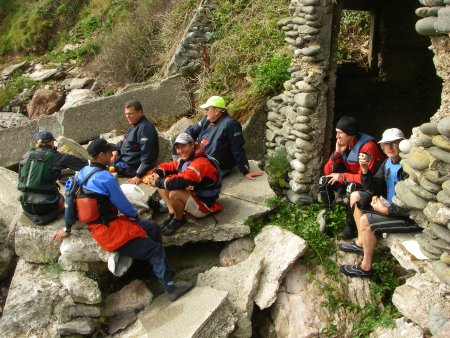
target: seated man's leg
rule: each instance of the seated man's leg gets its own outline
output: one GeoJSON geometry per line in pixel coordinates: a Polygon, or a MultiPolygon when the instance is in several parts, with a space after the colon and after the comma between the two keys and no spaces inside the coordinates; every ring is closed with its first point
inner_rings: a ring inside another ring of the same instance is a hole
{"type": "Polygon", "coordinates": [[[362,270],[367,271],[371,271],[372,267],[373,256],[377,241],[377,239],[373,232],[369,223],[370,222],[368,218],[373,214],[369,213],[361,216],[359,223],[360,224],[361,238],[364,254],[363,259],[360,265],[362,270]]]}
{"type": "Polygon", "coordinates": [[[135,169],[130,167],[128,164],[120,160],[118,160],[112,164],[120,177],[133,177],[136,175],[136,171],[135,169]]]}
{"type": "Polygon", "coordinates": [[[174,217],[175,212],[171,201],[169,197],[170,190],[169,192],[169,190],[157,188],[159,194],[166,204],[166,205],[168,209],[168,213],[169,213],[167,217],[161,224],[161,228],[165,228],[170,222],[174,217]]]}
{"type": "Polygon", "coordinates": [[[164,226],[161,229],[162,234],[166,235],[170,235],[174,233],[177,229],[183,225],[186,221],[184,217],[184,210],[187,202],[190,196],[190,192],[183,190],[173,190],[168,192],[168,200],[170,204],[169,214],[171,209],[173,212],[173,218],[164,226]]]}
{"type": "Polygon", "coordinates": [[[138,223],[146,232],[148,237],[155,241],[159,243],[162,243],[162,241],[160,229],[159,225],[156,222],[148,220],[139,220],[138,223]]]}
{"type": "Polygon", "coordinates": [[[334,190],[332,185],[328,184],[329,179],[325,176],[322,176],[319,180],[319,189],[322,201],[323,207],[323,208],[327,210],[331,210],[333,206],[335,198],[335,195],[334,190]]]}

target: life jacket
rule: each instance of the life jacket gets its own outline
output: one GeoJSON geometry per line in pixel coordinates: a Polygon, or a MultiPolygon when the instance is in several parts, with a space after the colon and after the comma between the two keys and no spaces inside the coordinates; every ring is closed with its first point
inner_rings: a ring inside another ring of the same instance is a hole
{"type": "Polygon", "coordinates": [[[52,149],[34,149],[30,150],[28,157],[21,169],[19,182],[17,187],[20,192],[28,192],[58,196],[58,189],[55,178],[52,174],[52,161],[56,154],[52,149]]]}
{"type": "Polygon", "coordinates": [[[180,162],[181,165],[179,165],[177,171],[178,173],[182,172],[188,168],[192,161],[196,158],[203,157],[207,158],[210,162],[216,168],[218,175],[216,181],[210,184],[206,184],[201,182],[195,187],[194,192],[197,197],[202,198],[212,198],[218,196],[221,190],[222,182],[222,176],[220,168],[218,163],[216,159],[209,155],[204,153],[204,154],[197,155],[197,152],[195,157],[185,162],[180,162]]]}
{"type": "Polygon", "coordinates": [[[75,202],[78,214],[78,218],[81,222],[89,224],[94,223],[101,223],[107,226],[110,221],[118,217],[118,211],[116,207],[110,201],[108,196],[100,194],[81,188],[75,200],[75,202]]]}
{"type": "Polygon", "coordinates": [[[395,185],[400,181],[403,179],[403,170],[400,164],[401,163],[395,163],[397,164],[392,163],[391,159],[389,157],[385,162],[383,170],[387,188],[387,200],[392,203],[392,199],[395,194],[395,185]]]}
{"type": "Polygon", "coordinates": [[[360,133],[360,136],[358,140],[348,154],[344,154],[343,156],[343,160],[349,163],[358,163],[359,161],[358,156],[363,145],[367,143],[368,142],[373,140],[373,137],[363,133],[360,133]]]}

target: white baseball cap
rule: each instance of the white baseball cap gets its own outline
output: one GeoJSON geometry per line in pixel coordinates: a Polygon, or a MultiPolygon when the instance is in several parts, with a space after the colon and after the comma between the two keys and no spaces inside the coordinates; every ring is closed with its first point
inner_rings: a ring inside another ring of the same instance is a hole
{"type": "Polygon", "coordinates": [[[398,140],[402,140],[405,138],[404,135],[404,134],[400,129],[396,128],[392,128],[385,130],[383,133],[382,138],[378,143],[380,144],[393,142],[398,140]]]}
{"type": "Polygon", "coordinates": [[[174,146],[177,144],[186,144],[191,143],[195,142],[194,141],[190,134],[184,133],[182,133],[178,135],[174,142],[174,146]]]}

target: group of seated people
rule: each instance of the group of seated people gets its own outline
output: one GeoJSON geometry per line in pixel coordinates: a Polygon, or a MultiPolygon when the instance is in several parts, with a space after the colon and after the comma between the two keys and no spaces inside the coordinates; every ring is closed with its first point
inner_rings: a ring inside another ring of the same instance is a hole
{"type": "MultiPolygon", "coordinates": [[[[87,147],[90,161],[74,155],[60,153],[56,150],[54,136],[48,131],[39,132],[35,137],[35,147],[25,154],[19,163],[19,181],[20,199],[25,215],[38,225],[44,225],[55,219],[64,209],[64,199],[58,190],[57,179],[63,169],[68,168],[78,171],[74,179],[82,185],[75,201],[79,219],[90,219],[86,222],[91,235],[102,248],[109,252],[117,252],[137,260],[147,261],[151,265],[155,275],[165,288],[169,298],[173,301],[191,289],[192,283],[174,283],[161,241],[161,234],[171,235],[186,222],[184,214],[199,219],[222,209],[217,200],[221,189],[222,177],[227,175],[235,165],[247,179],[252,180],[263,172],[251,171],[243,148],[244,142],[241,125],[227,113],[224,98],[215,95],[200,107],[205,110],[205,118],[176,137],[173,146],[178,156],[176,160],[156,165],[158,153],[158,136],[155,128],[145,116],[141,104],[136,100],[125,103],[125,116],[130,126],[119,144],[108,143],[105,139],[94,140],[87,147]],[[129,177],[128,183],[139,184],[147,175],[147,184],[156,188],[168,207],[169,215],[160,225],[152,221],[140,220],[137,210],[127,199],[113,175],[108,171],[112,165],[120,176],[129,177]]],[[[53,238],[59,242],[71,234],[71,225],[54,233],[53,238]]]]}
{"type": "Polygon", "coordinates": [[[355,253],[363,256],[361,263],[353,265],[341,265],[340,270],[343,274],[352,277],[371,277],[373,256],[377,240],[383,233],[408,233],[422,230],[409,216],[410,210],[398,205],[395,200],[395,185],[408,177],[407,173],[402,169],[399,145],[404,138],[403,132],[397,128],[390,128],[384,131],[382,138],[378,143],[381,147],[383,154],[372,137],[360,132],[355,118],[348,116],[344,116],[336,123],[336,144],[335,149],[324,168],[325,175],[320,178],[319,186],[322,202],[325,210],[331,210],[336,202],[346,195],[350,197],[346,204],[347,208],[346,224],[344,230],[339,234],[341,239],[357,239],[347,243],[339,243],[339,249],[345,252],[355,253]]]}

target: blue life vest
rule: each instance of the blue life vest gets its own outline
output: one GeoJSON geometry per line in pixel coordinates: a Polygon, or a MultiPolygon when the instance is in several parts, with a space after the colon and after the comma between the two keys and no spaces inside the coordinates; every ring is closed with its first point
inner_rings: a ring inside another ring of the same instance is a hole
{"type": "Polygon", "coordinates": [[[359,161],[358,156],[360,152],[361,147],[368,142],[373,140],[373,137],[363,133],[360,133],[360,137],[357,142],[347,155],[346,153],[342,156],[344,160],[345,161],[349,163],[351,162],[358,163],[359,161]]]}
{"type": "Polygon", "coordinates": [[[387,189],[387,200],[392,203],[392,199],[395,194],[395,186],[401,179],[401,177],[403,170],[400,164],[401,163],[395,163],[397,164],[392,163],[391,158],[388,158],[385,163],[384,168],[384,172],[387,189]]]}
{"type": "MultiPolygon", "coordinates": [[[[195,158],[201,157],[205,157],[213,164],[216,169],[218,173],[217,180],[213,183],[209,185],[203,185],[200,181],[200,184],[194,188],[194,192],[197,197],[202,198],[212,198],[218,196],[221,190],[222,180],[222,176],[220,168],[217,160],[210,156],[206,154],[207,155],[202,155],[195,158]]],[[[177,172],[179,173],[182,172],[188,168],[193,159],[189,159],[191,160],[185,162],[180,166],[179,164],[177,172]]]]}

